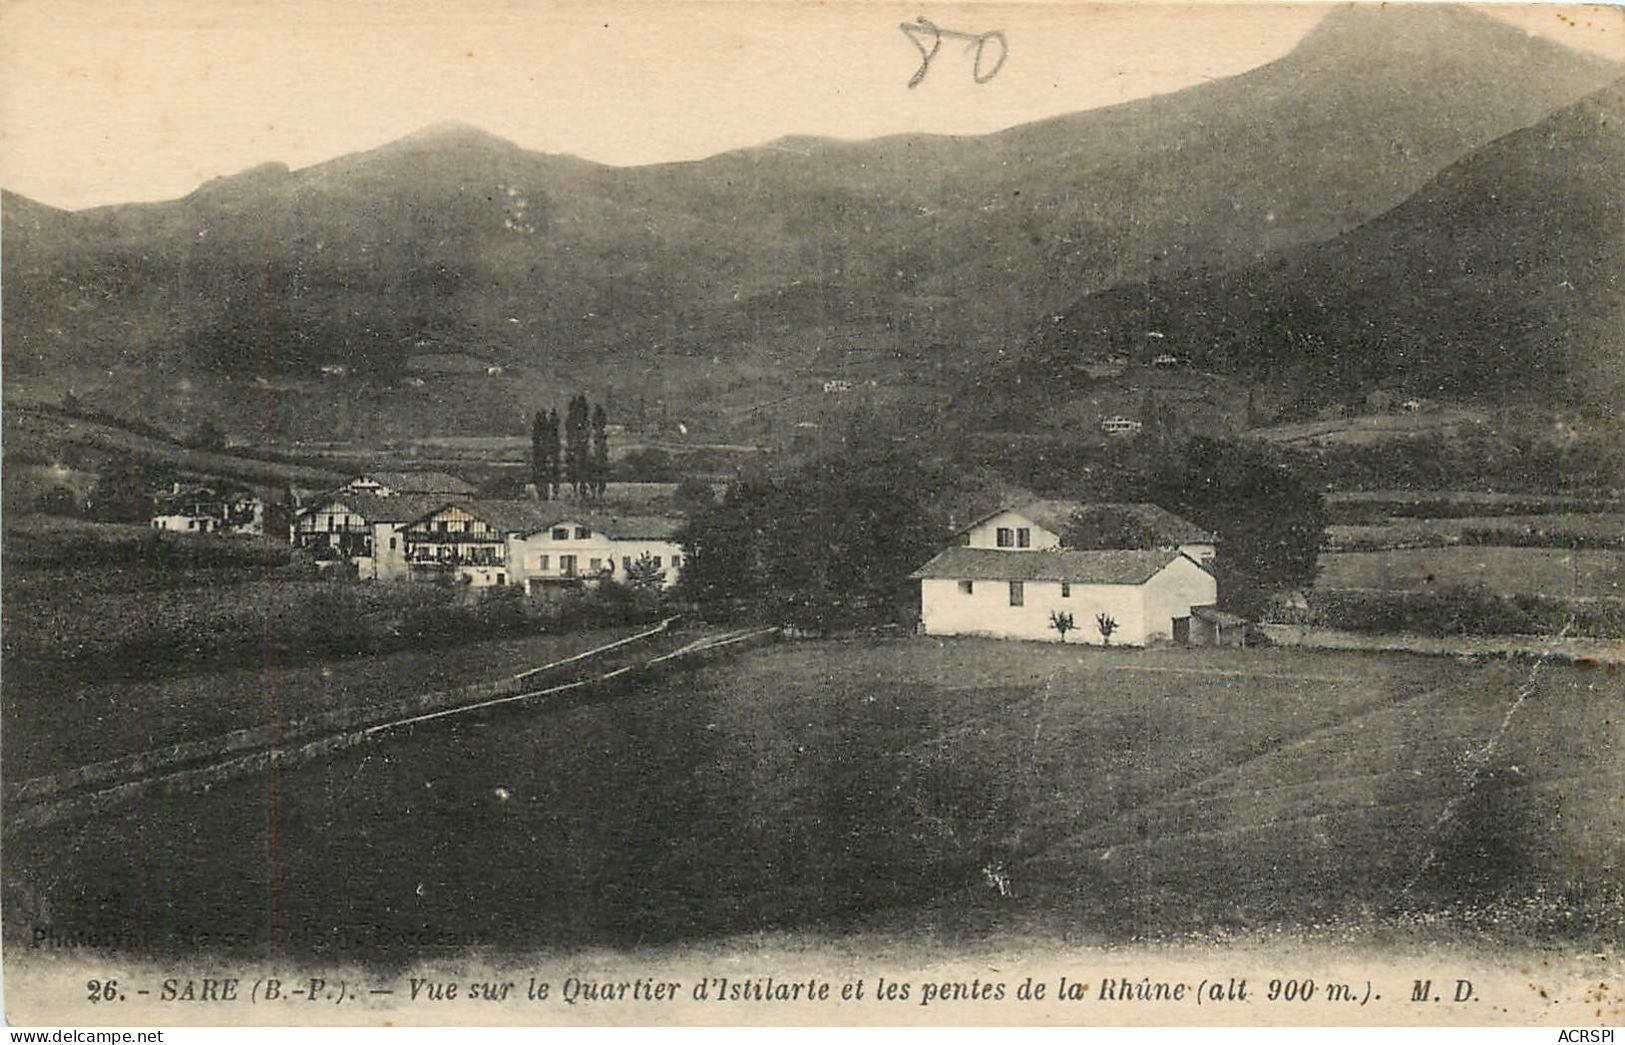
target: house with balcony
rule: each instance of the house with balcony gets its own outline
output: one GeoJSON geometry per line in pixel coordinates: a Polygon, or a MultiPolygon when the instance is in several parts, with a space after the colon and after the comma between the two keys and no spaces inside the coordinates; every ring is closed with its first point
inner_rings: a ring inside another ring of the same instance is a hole
{"type": "Polygon", "coordinates": [[[387,546],[378,555],[376,576],[382,579],[443,580],[463,583],[476,587],[497,587],[519,582],[511,575],[509,547],[510,535],[539,526],[539,504],[527,501],[448,501],[441,497],[433,506],[394,526],[387,546]]]}
{"type": "Polygon", "coordinates": [[[317,499],[296,514],[291,539],[295,546],[309,550],[320,563],[350,563],[361,579],[378,579],[382,561],[396,559],[401,550],[400,526],[426,512],[441,501],[436,498],[414,495],[382,496],[376,493],[359,493],[343,490],[317,499]]]}

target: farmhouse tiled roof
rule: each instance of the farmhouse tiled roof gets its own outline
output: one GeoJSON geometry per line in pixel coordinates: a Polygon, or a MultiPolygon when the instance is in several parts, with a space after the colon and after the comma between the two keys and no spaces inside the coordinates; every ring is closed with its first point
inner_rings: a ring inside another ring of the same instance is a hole
{"type": "Polygon", "coordinates": [[[1160,539],[1173,543],[1213,543],[1216,539],[1214,534],[1175,514],[1153,503],[1085,503],[1075,506],[1086,512],[1114,512],[1128,515],[1160,539]]]}
{"type": "Polygon", "coordinates": [[[1124,515],[1135,521],[1151,535],[1154,541],[1171,545],[1190,543],[1213,543],[1216,539],[1214,534],[1153,503],[1109,502],[1082,502],[1067,500],[1034,498],[1017,502],[1008,502],[995,511],[990,511],[964,529],[980,524],[995,515],[1008,511],[1022,515],[1055,534],[1064,533],[1075,513],[1124,515]]]}
{"type": "MultiPolygon", "coordinates": [[[[616,539],[672,539],[682,527],[682,518],[654,515],[628,515],[583,509],[557,503],[522,499],[486,499],[467,501],[450,500],[441,498],[413,498],[424,508],[402,521],[415,521],[446,507],[458,508],[490,524],[498,533],[528,536],[559,526],[585,526],[594,532],[616,539]]],[[[405,500],[401,497],[372,499],[381,502],[405,500]]]]}
{"type": "Polygon", "coordinates": [[[373,494],[340,491],[314,501],[299,514],[312,514],[332,505],[341,505],[370,523],[403,523],[419,518],[447,503],[445,497],[414,494],[384,497],[373,494]]]}
{"type": "Polygon", "coordinates": [[[657,515],[636,515],[587,510],[572,510],[554,505],[551,510],[543,513],[538,524],[527,530],[514,531],[527,535],[558,526],[585,526],[596,533],[601,533],[613,539],[647,539],[672,540],[682,528],[683,520],[677,517],[657,515]]]}
{"type": "Polygon", "coordinates": [[[1050,550],[1023,552],[955,546],[943,551],[911,575],[915,579],[1050,581],[1084,584],[1135,585],[1144,583],[1181,556],[1173,551],[1110,550],[1096,551],[1050,550]]]}

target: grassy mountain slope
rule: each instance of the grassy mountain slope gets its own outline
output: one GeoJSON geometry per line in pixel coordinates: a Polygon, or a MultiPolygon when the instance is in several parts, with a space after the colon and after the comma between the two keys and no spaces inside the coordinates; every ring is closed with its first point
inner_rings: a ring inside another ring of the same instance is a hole
{"type": "Polygon", "coordinates": [[[763,399],[796,368],[837,369],[852,357],[893,360],[933,351],[965,365],[988,357],[1020,329],[1085,292],[1139,279],[1246,264],[1340,232],[1389,209],[1469,149],[1535,121],[1619,75],[1617,69],[1466,11],[1387,7],[1337,9],[1285,59],[1229,80],[977,138],[905,136],[855,144],[795,138],[698,162],[623,169],[530,152],[466,126],[439,126],[390,145],[294,172],[273,164],[210,182],[182,200],[61,214],[6,195],[5,365],[8,388],[55,393],[66,384],[123,408],[187,417],[212,411],[286,433],[366,432],[410,416],[415,427],[457,430],[511,429],[534,399],[568,381],[694,403],[731,386],[763,399]],[[407,390],[396,381],[408,354],[452,349],[507,365],[511,380],[496,388],[407,390]],[[351,368],[345,382],[311,381],[324,363],[351,368]]]}
{"type": "Polygon", "coordinates": [[[1529,128],[1508,134],[1449,167],[1400,206],[1339,238],[1292,249],[1264,263],[1228,271],[1127,285],[1086,297],[1038,333],[1036,356],[1060,371],[1069,361],[1117,352],[1175,351],[1199,366],[1294,378],[1330,398],[1357,399],[1383,385],[1420,394],[1519,396],[1526,392],[1572,401],[1615,402],[1621,387],[1620,360],[1625,349],[1625,81],[1620,81],[1529,128]]]}

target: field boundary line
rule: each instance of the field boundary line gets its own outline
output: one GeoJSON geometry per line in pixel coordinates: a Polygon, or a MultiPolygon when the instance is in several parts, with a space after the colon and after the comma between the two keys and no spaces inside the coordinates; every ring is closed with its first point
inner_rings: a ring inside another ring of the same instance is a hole
{"type": "Polygon", "coordinates": [[[671,624],[680,618],[673,616],[662,620],[654,627],[608,644],[520,672],[512,676],[513,681],[521,681],[542,672],[569,664],[666,632],[671,624]]]}

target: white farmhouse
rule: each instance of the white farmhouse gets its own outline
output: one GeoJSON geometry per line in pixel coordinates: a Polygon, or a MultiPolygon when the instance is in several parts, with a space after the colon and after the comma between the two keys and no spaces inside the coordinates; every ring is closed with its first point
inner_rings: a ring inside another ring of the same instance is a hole
{"type": "Polygon", "coordinates": [[[150,520],[152,528],[165,531],[198,533],[217,532],[221,529],[220,520],[209,515],[183,512],[173,512],[154,515],[150,520]]]}
{"type": "Polygon", "coordinates": [[[1217,585],[1214,577],[1182,552],[1162,550],[1072,551],[1052,548],[1021,554],[981,547],[953,547],[943,551],[911,576],[920,581],[921,625],[926,635],[974,635],[1052,641],[1061,637],[1052,626],[1052,614],[1070,614],[1076,627],[1067,640],[1103,645],[1104,640],[1097,622],[1102,614],[1114,624],[1109,643],[1138,647],[1158,641],[1189,641],[1192,609],[1216,603],[1217,585]]]}
{"type": "MultiPolygon", "coordinates": [[[[1159,641],[1191,641],[1193,610],[1217,603],[1217,582],[1205,567],[1214,557],[1216,536],[1158,506],[1146,503],[1085,503],[1031,498],[984,515],[959,532],[957,546],[946,549],[911,576],[920,582],[922,629],[929,635],[971,634],[1024,639],[1059,639],[1051,615],[1070,615],[1075,628],[1067,640],[1099,644],[1107,641],[1098,624],[1102,616],[1111,622],[1110,644],[1140,646],[1159,641]],[[1079,550],[1061,548],[1062,536],[1074,519],[1097,523],[1094,533],[1121,537],[1126,546],[1079,550]]],[[[1196,637],[1207,634],[1199,623],[1196,637]]]]}
{"type": "Polygon", "coordinates": [[[545,522],[512,535],[509,542],[510,562],[516,583],[523,583],[531,590],[548,583],[573,583],[605,577],[626,583],[634,565],[646,555],[651,566],[663,573],[662,584],[668,588],[675,584],[683,565],[683,551],[676,539],[682,521],[673,517],[624,515],[559,508],[545,522]]]}

